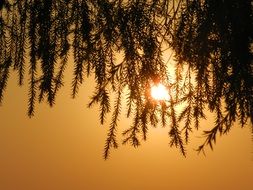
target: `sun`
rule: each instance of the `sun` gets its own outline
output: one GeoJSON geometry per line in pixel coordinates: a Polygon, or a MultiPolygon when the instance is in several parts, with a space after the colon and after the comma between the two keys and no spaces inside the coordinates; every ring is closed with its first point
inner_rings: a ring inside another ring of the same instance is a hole
{"type": "Polygon", "coordinates": [[[162,101],[169,100],[169,95],[168,91],[164,85],[162,84],[156,84],[158,85],[153,85],[151,88],[151,94],[152,98],[156,99],[154,100],[160,100],[158,101],[164,100],[162,101]]]}

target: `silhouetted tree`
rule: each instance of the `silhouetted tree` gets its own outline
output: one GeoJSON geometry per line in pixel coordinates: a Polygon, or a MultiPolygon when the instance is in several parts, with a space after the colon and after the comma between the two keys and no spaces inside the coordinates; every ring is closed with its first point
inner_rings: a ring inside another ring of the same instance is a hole
{"type": "Polygon", "coordinates": [[[49,105],[53,106],[57,93],[64,83],[63,78],[69,55],[72,51],[74,58],[74,69],[72,85],[72,98],[76,96],[79,86],[84,82],[85,76],[95,75],[96,85],[94,94],[89,105],[100,104],[100,120],[103,125],[107,113],[112,112],[112,117],[105,146],[104,157],[108,157],[110,148],[117,148],[116,132],[123,99],[127,99],[127,117],[132,117],[133,122],[129,129],[123,132],[124,139],[122,144],[129,143],[135,147],[139,146],[141,139],[146,140],[149,126],[169,125],[170,146],[179,147],[183,155],[186,155],[185,145],[194,126],[198,130],[200,118],[204,118],[207,110],[215,113],[215,124],[212,130],[205,131],[206,141],[197,150],[202,151],[206,144],[212,147],[218,134],[227,134],[237,119],[243,127],[249,121],[253,124],[253,74],[252,51],[253,27],[252,0],[241,1],[237,0],[0,0],[0,101],[4,100],[3,95],[11,70],[17,71],[19,76],[19,85],[23,84],[26,64],[28,68],[29,80],[29,95],[28,116],[34,115],[34,106],[36,101],[42,102],[45,98],[49,105]],[[168,89],[171,100],[157,101],[151,98],[150,93],[151,85],[162,82],[168,89]],[[168,76],[168,62],[163,56],[167,49],[173,50],[176,62],[175,71],[175,80],[168,76]],[[114,106],[110,105],[112,93],[116,96],[114,106]],[[184,105],[182,112],[177,110],[178,105],[184,105]],[[120,55],[123,59],[116,59],[120,55]],[[126,96],[123,91],[127,92],[126,96]]]}

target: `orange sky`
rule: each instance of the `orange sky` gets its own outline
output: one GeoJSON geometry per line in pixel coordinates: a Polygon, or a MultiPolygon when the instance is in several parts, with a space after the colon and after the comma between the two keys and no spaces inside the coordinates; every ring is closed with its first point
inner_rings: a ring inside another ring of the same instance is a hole
{"type": "MultiPolygon", "coordinates": [[[[252,190],[253,186],[252,180],[253,172],[253,144],[249,126],[242,129],[234,127],[229,135],[219,139],[214,151],[207,150],[207,156],[199,155],[193,150],[202,140],[197,138],[198,134],[193,134],[188,150],[187,158],[182,157],[178,150],[169,148],[167,135],[168,129],[160,128],[149,130],[148,142],[143,143],[138,149],[128,146],[122,146],[117,150],[112,152],[109,160],[104,161],[102,157],[103,148],[107,130],[107,126],[100,127],[97,107],[87,110],[88,97],[92,95],[93,86],[91,80],[87,81],[80,90],[78,97],[74,100],[70,98],[70,85],[72,75],[65,75],[66,86],[60,92],[57,98],[55,106],[50,110],[46,104],[37,105],[35,117],[30,120],[26,114],[27,108],[27,85],[21,88],[16,85],[18,80],[12,74],[0,112],[1,125],[0,130],[0,190],[103,190],[171,190],[252,190]]],[[[119,126],[123,128],[130,124],[123,118],[119,126]]],[[[202,126],[210,127],[212,120],[202,122],[202,126]]]]}

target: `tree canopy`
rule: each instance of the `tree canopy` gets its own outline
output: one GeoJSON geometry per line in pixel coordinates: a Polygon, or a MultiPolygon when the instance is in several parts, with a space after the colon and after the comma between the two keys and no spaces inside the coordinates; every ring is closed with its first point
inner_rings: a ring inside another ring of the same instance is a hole
{"type": "Polygon", "coordinates": [[[122,100],[127,99],[127,117],[132,117],[132,124],[123,134],[123,144],[128,143],[136,147],[140,145],[141,140],[146,140],[149,127],[158,125],[169,126],[169,133],[170,145],[177,147],[186,155],[185,147],[193,128],[199,129],[199,121],[205,118],[206,109],[214,113],[214,127],[210,130],[204,130],[205,141],[197,151],[202,151],[207,144],[212,148],[218,134],[222,135],[228,133],[235,122],[239,121],[242,127],[248,122],[253,124],[253,58],[252,51],[253,29],[252,0],[241,1],[237,0],[0,0],[0,104],[3,100],[4,92],[7,86],[8,78],[12,70],[19,74],[18,85],[24,85],[25,68],[27,68],[29,88],[28,107],[28,115],[33,117],[35,110],[35,101],[41,102],[45,100],[50,106],[54,105],[57,93],[64,84],[64,72],[71,52],[74,57],[74,65],[72,85],[72,97],[75,97],[81,84],[85,81],[85,77],[94,75],[96,84],[95,90],[88,107],[98,103],[100,110],[100,121],[102,125],[108,113],[112,112],[107,139],[105,143],[104,158],[108,157],[110,149],[118,147],[117,132],[117,125],[122,109],[122,100]],[[151,86],[160,83],[165,84],[170,96],[169,100],[154,100],[150,94],[151,86]],[[175,59],[175,78],[168,75],[168,61],[163,56],[168,49],[172,51],[175,59]],[[178,105],[183,105],[184,109],[177,111],[178,105]],[[115,97],[111,106],[112,91],[115,97]],[[120,55],[122,59],[116,59],[120,55]]]}

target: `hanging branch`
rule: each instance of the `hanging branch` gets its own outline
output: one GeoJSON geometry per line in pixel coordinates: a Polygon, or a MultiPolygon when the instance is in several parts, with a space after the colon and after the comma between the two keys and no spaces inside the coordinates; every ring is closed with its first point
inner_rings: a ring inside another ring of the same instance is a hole
{"type": "Polygon", "coordinates": [[[242,127],[249,123],[253,126],[253,58],[252,50],[253,28],[252,0],[238,1],[180,0],[161,0],[157,1],[137,0],[46,0],[1,0],[0,5],[0,103],[2,103],[8,80],[13,70],[18,73],[18,84],[23,86],[27,67],[29,89],[28,94],[28,114],[31,118],[35,113],[35,106],[37,102],[46,101],[50,106],[54,105],[56,97],[64,83],[65,68],[69,62],[69,55],[73,53],[74,61],[73,65],[72,98],[76,97],[79,88],[85,81],[85,77],[94,76],[96,85],[89,107],[99,103],[100,111],[99,115],[101,124],[105,123],[107,114],[112,112],[112,118],[105,147],[104,158],[108,157],[110,149],[117,147],[116,136],[117,123],[121,108],[121,98],[126,95],[127,105],[126,117],[133,119],[132,125],[123,134],[123,144],[128,143],[136,147],[140,145],[141,141],[147,139],[148,130],[150,126],[156,127],[160,124],[164,127],[169,126],[170,145],[178,147],[185,156],[186,146],[193,130],[203,130],[206,139],[199,150],[203,150],[207,144],[212,148],[217,138],[217,134],[223,135],[228,133],[236,121],[239,121],[242,127]],[[171,99],[164,103],[154,100],[151,96],[150,90],[153,84],[163,83],[170,92],[171,99]],[[214,127],[208,131],[200,125],[200,121],[206,118],[206,110],[214,113],[214,127]],[[168,77],[168,69],[172,59],[167,60],[165,56],[168,51],[172,51],[171,55],[175,62],[175,76],[168,77]],[[112,92],[116,93],[117,97],[114,107],[110,107],[112,92]],[[180,113],[176,108],[179,104],[185,106],[180,113]]]}

